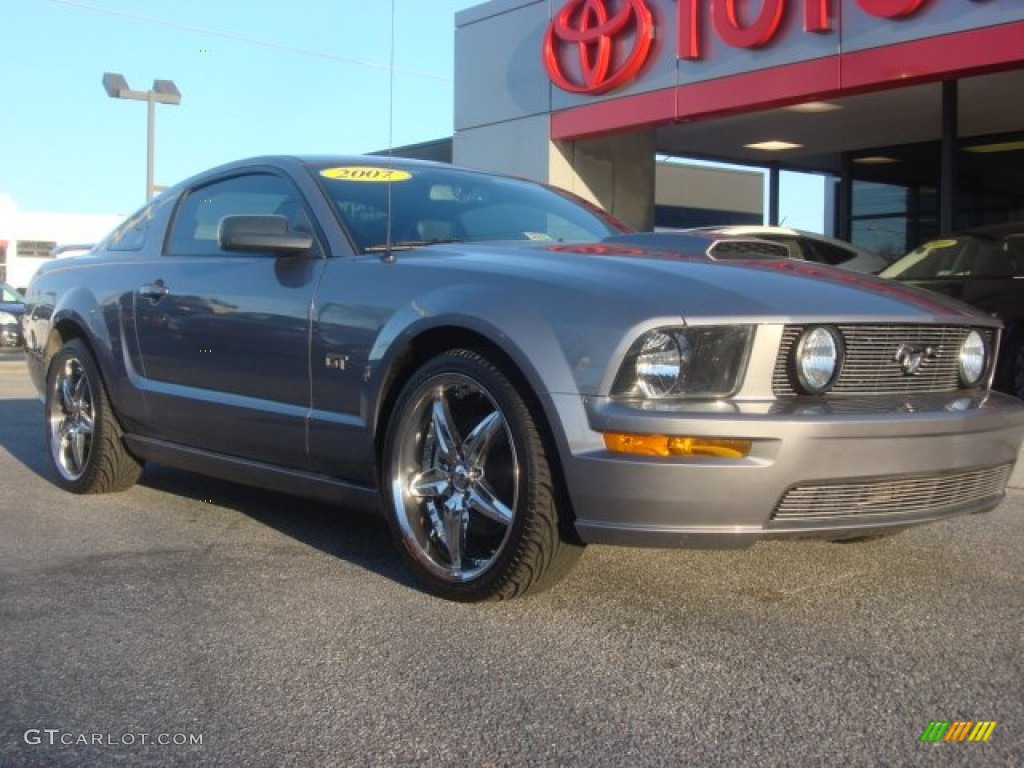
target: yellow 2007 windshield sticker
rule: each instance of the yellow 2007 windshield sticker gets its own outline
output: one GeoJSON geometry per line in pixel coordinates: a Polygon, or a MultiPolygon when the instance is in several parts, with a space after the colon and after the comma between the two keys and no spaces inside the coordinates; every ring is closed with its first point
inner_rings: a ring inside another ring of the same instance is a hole
{"type": "Polygon", "coordinates": [[[411,179],[411,174],[403,170],[375,167],[353,166],[323,169],[319,172],[321,176],[332,179],[361,182],[396,182],[411,179]]]}

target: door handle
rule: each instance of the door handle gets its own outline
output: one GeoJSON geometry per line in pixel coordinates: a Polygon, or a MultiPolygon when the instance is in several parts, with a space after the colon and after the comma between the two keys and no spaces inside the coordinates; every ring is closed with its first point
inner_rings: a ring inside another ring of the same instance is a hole
{"type": "Polygon", "coordinates": [[[155,303],[168,294],[169,290],[162,280],[158,280],[153,283],[142,285],[137,291],[139,295],[155,303]]]}

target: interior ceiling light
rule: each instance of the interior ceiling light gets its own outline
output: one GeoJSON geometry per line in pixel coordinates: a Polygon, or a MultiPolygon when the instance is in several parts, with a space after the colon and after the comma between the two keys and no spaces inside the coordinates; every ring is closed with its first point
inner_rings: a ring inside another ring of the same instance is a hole
{"type": "Polygon", "coordinates": [[[1024,150],[1024,141],[1010,141],[965,147],[966,151],[974,153],[994,153],[1024,150]]]}
{"type": "Polygon", "coordinates": [[[765,141],[743,145],[747,148],[773,152],[776,151],[782,151],[791,149],[802,148],[803,144],[789,142],[777,140],[765,141]]]}
{"type": "Polygon", "coordinates": [[[888,164],[899,163],[899,159],[887,156],[878,155],[874,156],[865,156],[852,159],[854,163],[865,165],[884,165],[888,164]]]}
{"type": "Polygon", "coordinates": [[[820,101],[813,101],[789,106],[784,108],[787,111],[813,114],[834,111],[842,109],[841,106],[833,103],[820,101]]]}

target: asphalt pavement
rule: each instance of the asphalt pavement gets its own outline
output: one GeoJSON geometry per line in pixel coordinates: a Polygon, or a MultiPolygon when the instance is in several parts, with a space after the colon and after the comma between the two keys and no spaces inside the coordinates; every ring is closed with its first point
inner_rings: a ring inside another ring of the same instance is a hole
{"type": "Polygon", "coordinates": [[[542,766],[1024,766],[1024,484],[1020,464],[1007,500],[994,512],[921,527],[890,538],[858,544],[767,543],[739,552],[658,551],[591,546],[569,579],[545,594],[504,604],[456,605],[427,596],[409,582],[380,520],[158,466],[148,467],[138,487],[112,496],[70,496],[53,485],[42,438],[42,409],[16,355],[0,361],[0,765],[7,766],[542,766]],[[921,742],[930,722],[995,721],[987,742],[921,742]]]}

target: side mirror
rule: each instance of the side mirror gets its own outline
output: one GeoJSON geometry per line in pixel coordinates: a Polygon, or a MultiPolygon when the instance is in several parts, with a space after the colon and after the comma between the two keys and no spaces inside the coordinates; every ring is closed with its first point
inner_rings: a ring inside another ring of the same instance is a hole
{"type": "Polygon", "coordinates": [[[223,217],[219,223],[218,234],[218,244],[221,249],[231,251],[260,252],[269,252],[280,255],[295,255],[309,250],[313,244],[313,238],[309,233],[289,231],[287,217],[268,213],[267,215],[232,215],[223,217]]]}

